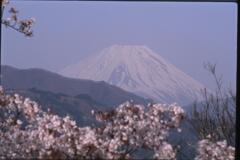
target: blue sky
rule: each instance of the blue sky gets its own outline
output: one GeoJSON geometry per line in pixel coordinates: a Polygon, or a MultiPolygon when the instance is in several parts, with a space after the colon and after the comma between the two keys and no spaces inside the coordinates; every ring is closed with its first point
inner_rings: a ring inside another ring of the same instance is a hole
{"type": "Polygon", "coordinates": [[[11,5],[16,7],[20,12],[20,18],[35,17],[36,21],[34,28],[34,37],[27,38],[10,29],[2,28],[3,32],[2,39],[2,63],[21,68],[43,68],[51,71],[58,72],[66,66],[77,62],[81,59],[91,54],[97,53],[104,48],[114,44],[128,44],[145,45],[161,55],[164,58],[195,79],[212,89],[215,87],[212,79],[210,75],[203,67],[203,63],[209,62],[217,64],[218,75],[222,75],[225,87],[231,86],[235,89],[236,69],[237,25],[237,5],[234,3],[195,3],[187,2],[183,3],[169,2],[69,2],[11,1],[11,5]]]}

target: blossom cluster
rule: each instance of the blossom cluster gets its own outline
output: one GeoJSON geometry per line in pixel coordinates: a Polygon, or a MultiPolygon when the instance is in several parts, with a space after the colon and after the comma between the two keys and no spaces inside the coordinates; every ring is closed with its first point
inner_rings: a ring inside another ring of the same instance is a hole
{"type": "Polygon", "coordinates": [[[131,102],[127,102],[122,104],[113,111],[111,112],[99,112],[95,113],[97,119],[104,122],[105,124],[98,132],[100,136],[98,139],[102,149],[109,159],[114,159],[125,158],[123,159],[132,158],[131,154],[135,152],[140,148],[147,149],[154,151],[153,157],[157,159],[175,159],[176,155],[175,151],[172,146],[166,140],[168,133],[171,128],[177,128],[184,116],[184,112],[181,107],[177,106],[174,104],[169,106],[160,104],[154,104],[147,107],[140,105],[135,105],[131,102]]]}
{"type": "MultiPolygon", "coordinates": [[[[5,94],[2,88],[0,88],[0,159],[24,158],[59,159],[70,159],[74,158],[81,159],[133,159],[137,158],[135,153],[140,149],[150,150],[153,154],[148,158],[159,159],[176,159],[176,150],[167,140],[170,130],[174,128],[178,129],[181,122],[185,115],[183,109],[175,104],[170,105],[158,104],[152,104],[146,107],[142,105],[137,105],[132,102],[127,102],[120,105],[114,109],[109,111],[92,111],[92,113],[101,124],[99,127],[78,127],[73,119],[69,116],[61,117],[48,111],[43,111],[40,106],[36,102],[17,94],[11,95],[5,94]]],[[[215,157],[232,160],[233,158],[234,148],[227,146],[225,141],[215,143],[205,140],[200,141],[198,150],[199,154],[195,160],[206,160],[215,157]]]]}
{"type": "Polygon", "coordinates": [[[86,127],[81,128],[77,126],[75,121],[68,116],[62,118],[49,112],[44,112],[38,104],[28,98],[24,98],[18,94],[10,95],[6,95],[1,88],[0,101],[0,134],[1,138],[0,143],[0,152],[1,158],[57,158],[89,158],[101,158],[106,159],[131,158],[132,153],[139,148],[146,148],[154,151],[154,158],[175,159],[175,152],[171,145],[167,143],[165,139],[170,128],[177,127],[184,113],[180,107],[174,105],[170,106],[155,104],[146,108],[140,105],[135,105],[129,102],[124,103],[112,111],[104,112],[99,111],[94,114],[98,120],[103,122],[102,126],[94,128],[86,127]]]}
{"type": "Polygon", "coordinates": [[[89,153],[89,146],[95,145],[96,140],[96,136],[94,130],[89,127],[80,128],[76,126],[76,122],[72,120],[69,116],[62,118],[56,115],[52,114],[48,112],[44,112],[41,108],[36,102],[32,101],[28,98],[24,98],[18,94],[12,95],[6,95],[1,88],[0,95],[0,158],[6,159],[19,158],[85,158],[89,153]]]}
{"type": "Polygon", "coordinates": [[[3,14],[5,10],[9,3],[9,0],[2,0],[2,12],[1,23],[5,25],[5,26],[13,29],[19,32],[24,34],[25,36],[29,37],[33,36],[33,32],[32,27],[35,22],[35,20],[36,19],[32,18],[21,20],[19,20],[18,15],[19,11],[14,7],[10,7],[10,9],[8,11],[10,15],[6,18],[3,18],[3,14]]]}
{"type": "Polygon", "coordinates": [[[198,154],[195,158],[195,160],[210,160],[208,159],[215,160],[234,160],[235,158],[234,156],[235,152],[235,148],[231,146],[228,146],[226,140],[215,142],[211,141],[211,140],[209,137],[198,142],[198,149],[197,147],[198,154]]]}

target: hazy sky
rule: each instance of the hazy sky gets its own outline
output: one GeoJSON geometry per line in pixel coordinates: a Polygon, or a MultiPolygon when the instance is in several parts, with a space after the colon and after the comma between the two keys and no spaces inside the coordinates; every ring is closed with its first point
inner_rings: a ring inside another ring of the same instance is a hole
{"type": "Polygon", "coordinates": [[[127,44],[146,45],[183,71],[210,88],[214,88],[213,80],[210,75],[203,67],[204,62],[216,63],[217,67],[218,73],[223,75],[223,79],[225,87],[231,86],[235,88],[236,71],[237,23],[237,5],[234,3],[195,3],[187,2],[183,3],[169,2],[45,2],[41,2],[27,1],[23,2],[11,1],[11,5],[15,6],[20,12],[20,18],[35,17],[36,21],[33,38],[27,38],[20,34],[10,29],[2,28],[3,32],[2,37],[2,63],[21,68],[26,68],[37,67],[46,69],[51,71],[58,72],[66,66],[77,62],[84,57],[99,52],[104,48],[114,44],[127,44]]]}

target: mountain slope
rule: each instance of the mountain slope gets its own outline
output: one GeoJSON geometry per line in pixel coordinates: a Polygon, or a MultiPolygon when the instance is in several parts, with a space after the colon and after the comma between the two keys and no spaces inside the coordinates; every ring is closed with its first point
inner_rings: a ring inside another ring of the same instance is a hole
{"type": "Polygon", "coordinates": [[[70,96],[75,96],[81,94],[89,95],[92,99],[104,105],[109,107],[113,107],[118,105],[128,100],[133,100],[137,103],[144,104],[147,102],[142,98],[131,93],[125,91],[115,86],[110,85],[104,82],[97,82],[89,80],[84,80],[68,78],[62,76],[55,73],[40,69],[18,69],[8,66],[2,66],[2,73],[3,77],[2,82],[3,85],[6,90],[10,89],[23,90],[34,88],[45,91],[49,91],[55,93],[62,93],[66,94],[70,96]]]}
{"type": "Polygon", "coordinates": [[[87,58],[80,61],[79,63],[68,66],[60,72],[63,75],[70,77],[85,79],[89,79],[99,81],[104,81],[122,88],[127,91],[129,91],[142,96],[153,99],[158,102],[169,103],[176,102],[180,104],[186,104],[190,103],[194,100],[201,97],[200,90],[204,88],[204,86],[183,72],[178,69],[173,65],[162,58],[161,56],[145,46],[127,45],[113,45],[113,46],[106,48],[98,54],[93,55],[87,58]]]}

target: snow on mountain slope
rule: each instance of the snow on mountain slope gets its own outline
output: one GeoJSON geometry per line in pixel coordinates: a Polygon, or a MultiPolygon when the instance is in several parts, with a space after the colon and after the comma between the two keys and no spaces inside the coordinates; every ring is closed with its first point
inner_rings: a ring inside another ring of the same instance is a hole
{"type": "Polygon", "coordinates": [[[157,102],[168,103],[176,102],[180,104],[186,104],[191,102],[196,99],[201,99],[200,89],[206,88],[204,86],[183,72],[178,69],[173,65],[165,60],[161,56],[145,46],[135,45],[113,45],[103,50],[98,54],[92,55],[76,64],[70,65],[63,69],[60,73],[65,76],[70,77],[84,79],[89,79],[97,81],[104,81],[122,88],[126,90],[147,98],[150,98],[157,102]]]}

